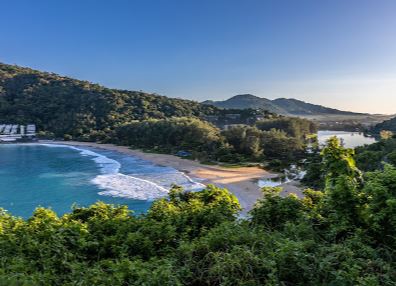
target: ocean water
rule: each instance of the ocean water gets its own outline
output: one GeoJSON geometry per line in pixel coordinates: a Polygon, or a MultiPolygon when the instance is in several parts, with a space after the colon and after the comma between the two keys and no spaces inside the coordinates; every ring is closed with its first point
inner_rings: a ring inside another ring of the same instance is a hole
{"type": "Polygon", "coordinates": [[[53,208],[58,214],[69,212],[72,205],[88,206],[98,201],[109,203],[126,205],[137,214],[147,211],[153,200],[167,195],[173,183],[182,186],[187,190],[196,190],[203,189],[203,185],[192,180],[184,174],[170,167],[158,166],[143,160],[116,152],[99,149],[47,144],[8,144],[0,146],[0,207],[8,210],[11,214],[28,218],[37,206],[53,208]]]}

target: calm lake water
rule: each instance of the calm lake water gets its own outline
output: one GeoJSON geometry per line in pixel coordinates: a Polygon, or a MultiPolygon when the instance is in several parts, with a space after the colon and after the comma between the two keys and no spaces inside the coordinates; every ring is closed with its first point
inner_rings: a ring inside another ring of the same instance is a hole
{"type": "Polygon", "coordinates": [[[29,217],[37,206],[50,207],[59,214],[69,212],[73,204],[88,206],[98,201],[115,204],[124,204],[137,213],[145,212],[149,207],[154,199],[166,196],[171,185],[175,183],[191,190],[202,188],[201,184],[194,182],[188,177],[173,168],[158,166],[143,160],[111,151],[81,148],[62,145],[28,144],[8,144],[0,146],[0,207],[8,210],[11,214],[24,217],[29,217]]]}
{"type": "Polygon", "coordinates": [[[356,132],[336,131],[319,131],[318,134],[318,139],[320,144],[323,145],[325,144],[327,140],[334,136],[336,136],[342,140],[345,146],[349,148],[353,148],[367,144],[371,144],[376,142],[376,139],[372,137],[365,137],[363,133],[356,132]]]}

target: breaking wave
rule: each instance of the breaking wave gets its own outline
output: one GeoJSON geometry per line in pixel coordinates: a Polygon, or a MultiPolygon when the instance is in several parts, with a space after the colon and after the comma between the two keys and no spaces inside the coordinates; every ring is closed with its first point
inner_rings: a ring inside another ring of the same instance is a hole
{"type": "Polygon", "coordinates": [[[80,152],[80,155],[84,156],[88,156],[92,157],[92,160],[99,165],[101,172],[105,174],[114,174],[118,173],[121,167],[121,164],[115,160],[90,150],[79,148],[74,146],[57,144],[39,144],[41,145],[49,147],[58,148],[67,148],[75,150],[80,152]]]}
{"type": "Polygon", "coordinates": [[[103,189],[99,193],[99,195],[118,197],[140,200],[152,200],[166,196],[173,185],[177,185],[182,187],[188,191],[196,191],[201,190],[206,186],[193,180],[185,174],[174,169],[167,167],[162,168],[154,165],[147,169],[145,173],[138,173],[124,174],[120,172],[121,164],[117,161],[95,152],[91,150],[84,149],[69,145],[53,144],[39,144],[50,147],[58,147],[69,148],[80,152],[81,156],[87,156],[91,157],[93,161],[99,165],[101,174],[92,179],[91,183],[95,184],[99,189],[103,189]]]}
{"type": "Polygon", "coordinates": [[[142,179],[131,176],[118,173],[119,174],[99,175],[91,181],[96,184],[99,188],[105,189],[98,194],[103,195],[117,197],[129,198],[141,200],[152,200],[158,198],[165,197],[168,193],[168,189],[165,188],[147,180],[142,179]]]}

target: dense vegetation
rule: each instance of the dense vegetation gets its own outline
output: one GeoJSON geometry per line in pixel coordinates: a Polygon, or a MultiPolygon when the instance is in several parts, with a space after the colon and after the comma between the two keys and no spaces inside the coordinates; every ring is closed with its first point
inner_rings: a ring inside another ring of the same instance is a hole
{"type": "Polygon", "coordinates": [[[231,154],[230,159],[233,158],[233,160],[240,161],[245,157],[246,157],[253,161],[270,161],[270,165],[273,167],[284,166],[296,161],[304,157],[306,140],[301,138],[290,136],[283,130],[272,128],[268,131],[263,131],[254,126],[234,126],[222,132],[228,145],[235,154],[231,154]]]}
{"type": "Polygon", "coordinates": [[[379,142],[365,146],[360,147],[356,148],[356,158],[357,164],[360,169],[364,171],[373,171],[379,169],[383,169],[384,164],[391,164],[396,166],[396,137],[392,137],[390,138],[382,138],[379,142]]]}
{"type": "Polygon", "coordinates": [[[289,137],[299,138],[303,139],[307,134],[312,134],[317,132],[317,126],[312,122],[308,120],[300,118],[281,117],[277,118],[260,121],[256,123],[257,128],[264,131],[270,131],[271,129],[275,129],[284,131],[289,137]]]}
{"type": "Polygon", "coordinates": [[[142,121],[134,121],[116,128],[114,135],[108,139],[112,142],[118,142],[123,145],[130,146],[137,148],[142,148],[164,152],[168,152],[172,153],[181,150],[190,151],[194,153],[193,155],[200,158],[204,157],[203,153],[213,153],[220,147],[221,141],[220,130],[210,123],[198,119],[190,118],[172,118],[168,119],[153,119],[142,121]]]}
{"type": "Polygon", "coordinates": [[[258,121],[254,126],[244,125],[233,125],[224,130],[219,129],[207,122],[192,118],[153,119],[133,122],[119,126],[108,139],[111,142],[129,146],[163,152],[172,153],[182,150],[190,152],[192,157],[207,161],[217,161],[234,163],[271,161],[273,166],[292,162],[303,157],[305,151],[306,135],[315,132],[315,128],[310,121],[294,118],[281,117],[258,121]]]}
{"type": "Polygon", "coordinates": [[[283,198],[277,195],[280,190],[276,188],[265,189],[263,198],[252,211],[250,220],[238,220],[236,216],[239,208],[236,198],[225,190],[210,186],[201,192],[187,193],[176,187],[170,193],[169,198],[156,201],[146,215],[132,216],[126,207],[117,207],[98,203],[88,208],[76,208],[69,214],[59,217],[51,210],[39,208],[27,221],[11,216],[5,212],[0,213],[0,285],[220,285],[394,285],[396,280],[395,253],[396,242],[395,201],[396,169],[389,164],[382,170],[362,175],[355,165],[351,151],[340,146],[335,137],[322,152],[322,169],[325,175],[325,188],[321,191],[306,190],[303,200],[293,196],[283,198]]]}

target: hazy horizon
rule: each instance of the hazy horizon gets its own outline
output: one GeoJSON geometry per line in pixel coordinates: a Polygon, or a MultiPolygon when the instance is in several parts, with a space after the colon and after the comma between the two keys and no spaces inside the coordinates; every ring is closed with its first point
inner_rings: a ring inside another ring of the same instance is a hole
{"type": "Polygon", "coordinates": [[[389,0],[376,1],[362,0],[341,1],[285,0],[281,1],[235,0],[169,1],[153,0],[143,1],[55,1],[44,0],[34,1],[22,0],[0,4],[3,14],[0,20],[1,41],[0,50],[0,61],[90,81],[112,88],[136,90],[199,101],[208,100],[223,100],[238,94],[248,93],[271,99],[282,97],[293,98],[338,109],[358,112],[396,114],[396,42],[394,35],[396,2],[389,0]]]}

